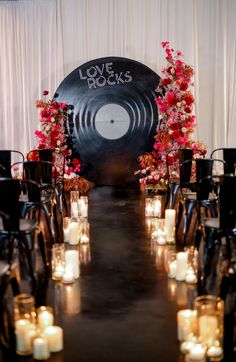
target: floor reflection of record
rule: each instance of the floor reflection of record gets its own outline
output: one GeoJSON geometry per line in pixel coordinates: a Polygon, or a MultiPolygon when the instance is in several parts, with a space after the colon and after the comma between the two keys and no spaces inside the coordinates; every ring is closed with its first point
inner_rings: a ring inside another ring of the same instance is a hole
{"type": "Polygon", "coordinates": [[[58,100],[63,101],[73,106],[71,120],[68,125],[73,142],[74,151],[80,152],[81,164],[81,172],[83,176],[97,184],[104,185],[123,184],[135,181],[134,171],[138,168],[137,156],[152,149],[156,128],[159,124],[157,108],[155,104],[155,89],[159,81],[159,76],[143,64],[126,58],[111,57],[97,59],[84,64],[73,71],[61,84],[56,92],[58,100]]]}

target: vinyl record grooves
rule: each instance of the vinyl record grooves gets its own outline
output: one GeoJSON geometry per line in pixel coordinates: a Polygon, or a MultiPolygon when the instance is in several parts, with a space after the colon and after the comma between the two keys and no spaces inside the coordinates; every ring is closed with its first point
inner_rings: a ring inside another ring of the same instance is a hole
{"type": "Polygon", "coordinates": [[[73,140],[73,150],[79,152],[81,161],[81,175],[98,185],[119,185],[133,182],[138,179],[132,174],[139,167],[137,158],[141,153],[152,150],[156,129],[159,125],[157,108],[154,101],[156,88],[160,79],[158,75],[146,66],[136,61],[125,58],[115,57],[109,57],[93,60],[82,65],[70,73],[62,82],[56,92],[57,99],[73,106],[69,130],[73,140]]]}

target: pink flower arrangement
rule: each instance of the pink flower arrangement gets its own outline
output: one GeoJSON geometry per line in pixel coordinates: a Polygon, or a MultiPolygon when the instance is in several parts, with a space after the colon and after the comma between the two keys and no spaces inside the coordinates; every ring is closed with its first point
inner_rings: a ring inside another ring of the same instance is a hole
{"type": "MultiPolygon", "coordinates": [[[[193,74],[193,68],[182,60],[183,54],[179,51],[175,51],[169,44],[169,42],[161,42],[162,46],[165,50],[166,54],[167,65],[162,71],[163,76],[160,80],[157,90],[158,95],[155,100],[159,110],[159,115],[161,120],[161,124],[155,137],[155,141],[152,152],[143,154],[139,158],[141,169],[135,172],[143,177],[139,180],[142,184],[157,183],[162,179],[167,178],[167,168],[166,163],[168,154],[171,149],[186,148],[193,148],[196,153],[201,152],[201,154],[206,153],[206,148],[203,143],[192,141],[191,136],[196,125],[195,117],[192,113],[195,100],[191,91],[193,84],[192,80],[193,74]]],[[[171,165],[171,173],[176,176],[178,168],[178,162],[176,158],[176,153],[168,155],[168,164],[171,165]]]]}
{"type": "MultiPolygon", "coordinates": [[[[71,157],[72,151],[68,145],[68,135],[66,129],[65,124],[67,117],[68,105],[62,102],[58,102],[54,100],[49,100],[43,99],[36,101],[36,107],[39,108],[39,130],[36,130],[35,133],[37,141],[36,149],[43,149],[45,148],[54,149],[60,154],[64,156],[66,161],[65,164],[65,169],[64,171],[67,177],[80,172],[80,163],[79,159],[71,157]]],[[[58,162],[57,159],[53,160],[58,174],[62,175],[63,169],[63,162],[58,162]]],[[[46,97],[50,93],[46,90],[43,91],[43,96],[46,97]]],[[[37,158],[37,153],[36,153],[31,156],[37,158]]]]}

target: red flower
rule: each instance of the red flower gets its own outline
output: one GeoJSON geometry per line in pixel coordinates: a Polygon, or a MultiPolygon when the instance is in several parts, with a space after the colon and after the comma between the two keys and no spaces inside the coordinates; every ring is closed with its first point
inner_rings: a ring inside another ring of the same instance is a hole
{"type": "Polygon", "coordinates": [[[168,103],[170,106],[174,106],[177,102],[177,100],[175,94],[176,93],[171,92],[166,95],[166,99],[168,103]]]}
{"type": "Polygon", "coordinates": [[[179,129],[180,127],[181,126],[177,123],[174,123],[170,125],[170,129],[174,131],[179,129]]]}
{"type": "Polygon", "coordinates": [[[186,82],[182,82],[180,85],[180,90],[185,91],[188,87],[188,83],[186,82]]]}
{"type": "Polygon", "coordinates": [[[192,111],[190,107],[185,107],[185,109],[184,109],[186,113],[191,113],[192,111]]]}
{"type": "Polygon", "coordinates": [[[43,93],[44,96],[46,96],[50,93],[49,92],[48,90],[44,90],[43,93]]]}
{"type": "Polygon", "coordinates": [[[191,105],[194,101],[194,96],[193,98],[192,94],[188,93],[185,95],[184,94],[183,100],[185,101],[187,105],[191,105]]]}
{"type": "Polygon", "coordinates": [[[161,85],[164,86],[169,86],[167,85],[171,84],[171,82],[172,82],[170,78],[165,78],[161,79],[161,85]]]}

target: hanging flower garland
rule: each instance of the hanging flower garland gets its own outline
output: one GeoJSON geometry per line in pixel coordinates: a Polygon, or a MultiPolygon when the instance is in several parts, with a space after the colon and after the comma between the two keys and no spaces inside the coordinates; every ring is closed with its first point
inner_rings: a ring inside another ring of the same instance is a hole
{"type": "Polygon", "coordinates": [[[169,44],[169,42],[161,42],[162,46],[165,50],[166,55],[167,65],[162,71],[163,76],[160,80],[157,90],[158,97],[155,100],[159,110],[161,124],[155,137],[155,141],[152,152],[143,154],[139,158],[141,169],[135,172],[143,177],[139,180],[143,185],[148,184],[157,183],[167,178],[167,168],[166,164],[168,155],[168,165],[170,165],[170,175],[178,177],[178,168],[177,151],[169,154],[169,150],[183,148],[191,148],[197,153],[206,154],[206,148],[204,144],[200,142],[192,141],[191,137],[196,126],[195,116],[192,114],[194,102],[195,101],[191,90],[193,83],[192,79],[193,75],[193,68],[182,60],[183,54],[179,51],[175,51],[169,44]]]}
{"type": "MultiPolygon", "coordinates": [[[[46,101],[46,97],[49,93],[46,89],[43,93],[43,99],[36,101],[36,107],[39,108],[39,129],[35,131],[37,142],[36,149],[42,149],[46,148],[53,149],[60,155],[61,154],[66,161],[64,167],[64,162],[58,161],[60,158],[53,160],[58,175],[62,175],[63,172],[65,172],[64,177],[75,177],[80,170],[80,162],[78,158],[72,157],[72,151],[68,145],[68,134],[66,130],[65,123],[67,118],[68,112],[68,105],[62,102],[58,102],[50,99],[46,101]]],[[[37,159],[38,156],[36,152],[35,154],[32,154],[31,159],[37,159]]]]}

